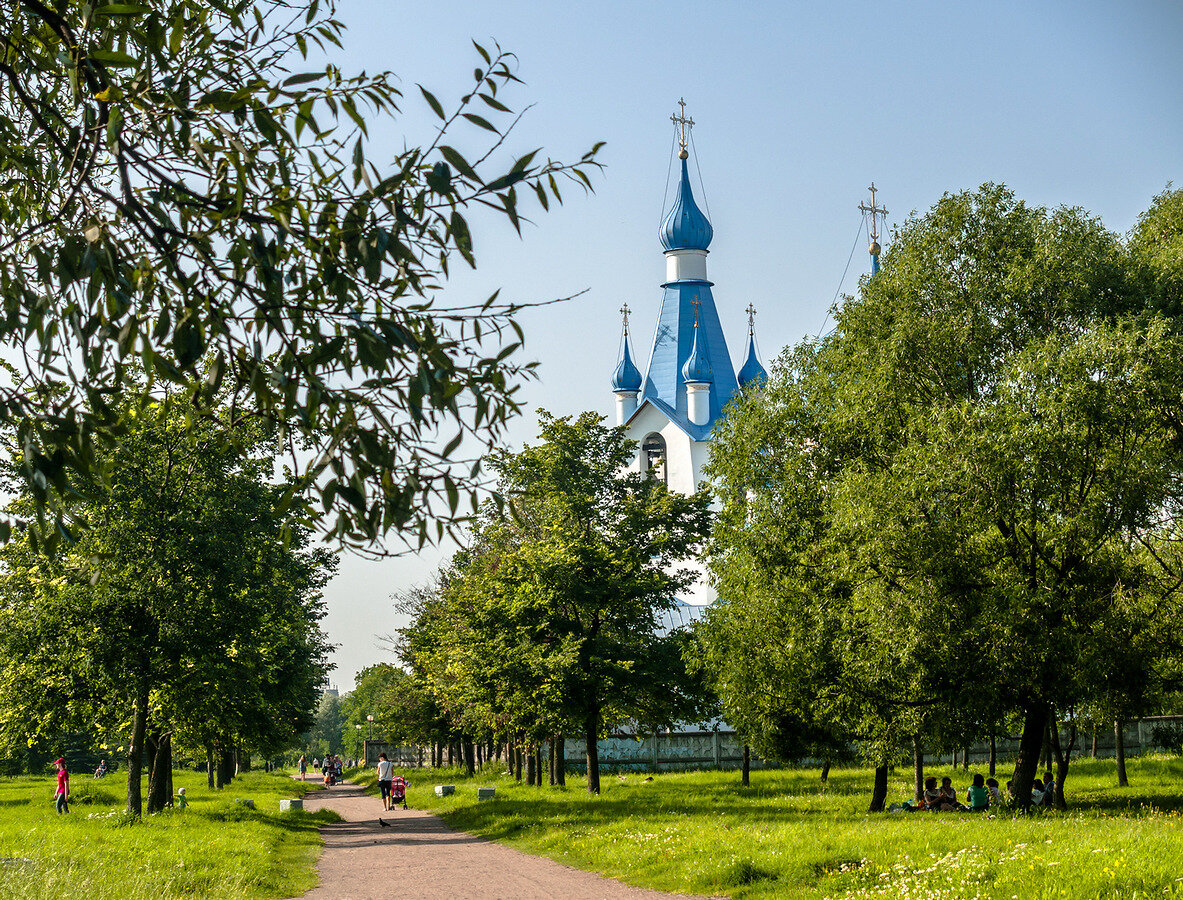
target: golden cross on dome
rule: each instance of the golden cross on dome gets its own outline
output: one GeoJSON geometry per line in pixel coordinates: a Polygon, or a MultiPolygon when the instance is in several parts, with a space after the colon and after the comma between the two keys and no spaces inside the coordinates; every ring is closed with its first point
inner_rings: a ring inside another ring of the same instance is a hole
{"type": "Polygon", "coordinates": [[[871,196],[871,203],[869,207],[864,203],[860,203],[859,209],[865,213],[871,213],[871,229],[870,234],[872,241],[877,241],[879,236],[878,227],[878,223],[879,217],[883,217],[884,221],[888,211],[885,207],[877,207],[875,195],[877,190],[873,182],[869,189],[871,196]]]}
{"type": "Polygon", "coordinates": [[[754,318],[757,311],[753,304],[750,302],[746,310],[748,316],[749,334],[750,335],[754,334],[754,318]]]}
{"type": "Polygon", "coordinates": [[[699,325],[699,313],[701,302],[697,294],[695,295],[691,302],[694,308],[695,319],[694,320],[694,326],[696,329],[699,325]]]}
{"type": "Polygon", "coordinates": [[[626,302],[619,310],[623,318],[623,329],[624,335],[628,336],[628,322],[631,310],[626,302]]]}
{"type": "Polygon", "coordinates": [[[675,124],[678,129],[678,137],[680,149],[679,156],[682,159],[686,159],[688,155],[687,147],[688,137],[688,129],[694,125],[693,119],[685,116],[685,102],[683,98],[678,101],[679,108],[679,113],[675,115],[671,115],[671,121],[675,124]]]}

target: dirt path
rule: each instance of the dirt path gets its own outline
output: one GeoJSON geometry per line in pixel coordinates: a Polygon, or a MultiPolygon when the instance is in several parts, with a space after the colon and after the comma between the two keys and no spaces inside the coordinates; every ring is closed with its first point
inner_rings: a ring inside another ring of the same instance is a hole
{"type": "Polygon", "coordinates": [[[364,795],[359,785],[343,784],[327,790],[315,791],[305,796],[305,809],[332,808],[347,820],[321,829],[326,843],[317,867],[321,884],[303,896],[303,900],[369,900],[373,898],[463,898],[467,900],[550,898],[565,900],[654,900],[685,896],[638,889],[604,877],[520,852],[447,827],[438,817],[415,809],[383,813],[379,799],[364,795]],[[379,827],[378,816],[393,824],[389,827],[379,827]]]}

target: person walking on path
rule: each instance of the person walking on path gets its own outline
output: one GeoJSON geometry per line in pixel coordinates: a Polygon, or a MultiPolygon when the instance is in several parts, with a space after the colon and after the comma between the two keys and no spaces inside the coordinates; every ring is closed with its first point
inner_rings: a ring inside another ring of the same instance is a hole
{"type": "Polygon", "coordinates": [[[58,758],[54,764],[58,770],[57,776],[58,780],[57,791],[55,795],[56,806],[56,810],[58,814],[68,813],[69,783],[69,776],[64,758],[58,758]]]}
{"type": "Polygon", "coordinates": [[[393,765],[389,760],[386,753],[381,752],[377,766],[377,781],[384,810],[388,812],[391,808],[391,785],[393,774],[393,765]]]}
{"type": "Polygon", "coordinates": [[[299,766],[300,780],[305,782],[308,763],[306,756],[302,754],[299,760],[299,766]]]}

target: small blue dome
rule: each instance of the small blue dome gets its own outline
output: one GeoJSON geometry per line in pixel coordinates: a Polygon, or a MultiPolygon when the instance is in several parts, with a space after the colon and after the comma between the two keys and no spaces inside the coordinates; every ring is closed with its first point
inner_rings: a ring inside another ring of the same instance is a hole
{"type": "Polygon", "coordinates": [[[693,197],[688,174],[686,159],[681,159],[681,179],[677,196],[673,205],[663,221],[658,233],[664,250],[687,249],[707,249],[713,237],[713,229],[709,221],[696,204],[693,197]]]}
{"type": "Polygon", "coordinates": [[[627,336],[624,341],[622,357],[614,372],[611,385],[614,392],[634,392],[639,391],[642,385],[642,375],[632,361],[627,336]]]}
{"type": "Polygon", "coordinates": [[[745,359],[737,377],[740,385],[744,386],[753,381],[763,381],[767,379],[767,373],[758,360],[755,344],[754,334],[750,334],[748,347],[745,359]]]}
{"type": "Polygon", "coordinates": [[[690,353],[682,369],[683,380],[688,383],[711,383],[713,379],[705,337],[699,327],[694,328],[694,337],[690,353]]]}

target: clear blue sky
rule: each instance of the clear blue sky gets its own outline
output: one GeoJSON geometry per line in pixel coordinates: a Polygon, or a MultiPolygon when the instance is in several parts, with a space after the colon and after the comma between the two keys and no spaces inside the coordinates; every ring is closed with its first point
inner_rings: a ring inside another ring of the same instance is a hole
{"type": "MultiPolygon", "coordinates": [[[[342,68],[393,71],[404,80],[408,100],[402,120],[375,128],[373,156],[425,141],[433,122],[414,85],[421,82],[443,99],[464,93],[478,58],[469,41],[497,42],[518,55],[521,85],[506,98],[515,108],[534,103],[511,143],[519,152],[540,146],[557,159],[572,159],[602,139],[604,171],[591,197],[571,188],[560,211],[537,216],[522,238],[492,220],[475,231],[478,272],[461,276],[447,289],[451,300],[481,299],[500,286],[508,299],[541,300],[583,292],[581,299],[527,315],[527,352],[541,363],[541,380],[526,389],[528,404],[558,413],[613,410],[608,381],[618,350],[620,305],[626,300],[634,311],[635,346],[643,369],[660,300],[664,263],[657,237],[677,99],[685,97],[715,236],[707,266],[733,358],[741,356],[746,304],[758,307],[757,335],[765,361],[822,327],[861,224],[860,204],[872,179],[889,211],[888,230],[911,212],[927,210],[943,193],[1003,181],[1030,204],[1081,206],[1124,233],[1169,181],[1183,184],[1183,5],[1174,0],[1113,2],[875,3],[557,3],[342,0],[339,16],[349,27],[342,68]]],[[[398,627],[388,596],[431,572],[439,553],[377,563],[347,557],[329,592],[329,637],[340,645],[333,681],[348,690],[358,668],[389,657],[374,637],[398,627]]],[[[842,289],[852,293],[868,263],[862,238],[842,289]]],[[[513,432],[518,443],[534,435],[532,413],[513,432]]]]}

